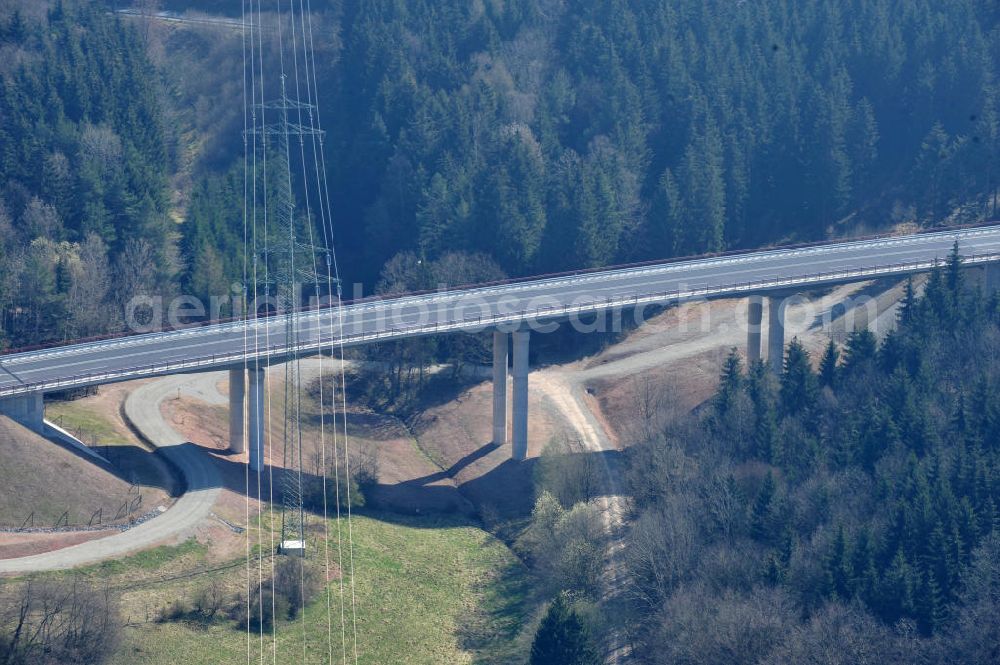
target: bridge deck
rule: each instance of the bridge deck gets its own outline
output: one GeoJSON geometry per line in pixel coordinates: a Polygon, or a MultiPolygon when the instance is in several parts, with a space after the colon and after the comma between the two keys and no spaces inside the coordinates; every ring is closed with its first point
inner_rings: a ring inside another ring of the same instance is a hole
{"type": "MultiPolygon", "coordinates": [[[[575,314],[643,304],[740,295],[856,281],[925,271],[948,255],[956,239],[967,265],[1000,260],[1000,225],[767,251],[609,270],[353,304],[337,309],[295,314],[301,351],[312,351],[335,340],[349,345],[454,331],[471,331],[565,318],[575,314]]],[[[163,374],[216,369],[242,363],[245,356],[278,362],[285,354],[286,316],[258,320],[250,324],[226,323],[169,332],[148,334],[8,355],[0,359],[0,397],[101,384],[163,374]]]]}

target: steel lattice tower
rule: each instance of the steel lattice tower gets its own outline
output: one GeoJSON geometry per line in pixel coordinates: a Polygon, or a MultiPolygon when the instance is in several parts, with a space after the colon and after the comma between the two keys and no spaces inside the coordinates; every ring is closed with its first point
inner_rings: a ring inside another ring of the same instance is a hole
{"type": "MultiPolygon", "coordinates": [[[[292,182],[290,144],[294,137],[302,144],[306,136],[323,134],[320,130],[292,122],[289,117],[290,113],[314,113],[315,106],[287,97],[285,77],[281,78],[281,98],[254,106],[254,113],[262,116],[250,133],[260,135],[259,148],[269,155],[268,165],[276,163],[277,178],[264,180],[274,184],[268,192],[272,223],[268,231],[268,250],[253,258],[255,262],[264,262],[267,292],[273,291],[275,312],[280,315],[294,311],[302,305],[302,284],[317,285],[320,281],[316,268],[319,259],[325,259],[326,251],[317,249],[311,240],[312,236],[301,232],[312,220],[298,213],[292,182]]],[[[298,317],[285,316],[284,344],[286,351],[282,437],[284,470],[281,475],[282,512],[281,551],[288,554],[304,556],[303,459],[301,421],[301,387],[299,362],[300,328],[298,317]]]]}

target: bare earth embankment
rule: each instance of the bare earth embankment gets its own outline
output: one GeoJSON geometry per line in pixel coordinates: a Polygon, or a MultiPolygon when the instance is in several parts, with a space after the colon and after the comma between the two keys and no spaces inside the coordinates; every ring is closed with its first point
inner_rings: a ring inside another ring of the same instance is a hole
{"type": "Polygon", "coordinates": [[[0,484],[5,489],[0,495],[0,527],[18,532],[7,531],[0,533],[0,560],[43,553],[113,535],[113,530],[99,530],[100,525],[110,528],[124,525],[158,507],[170,505],[174,484],[169,469],[123,427],[114,427],[124,394],[116,385],[98,395],[71,402],[53,402],[47,406],[47,417],[74,431],[88,430],[87,443],[98,442],[100,452],[115,464],[102,464],[65,445],[47,439],[4,417],[0,417],[0,484]]]}
{"type": "MultiPolygon", "coordinates": [[[[722,300],[684,305],[668,309],[596,355],[567,364],[546,366],[531,373],[531,443],[528,463],[519,467],[509,461],[509,448],[490,446],[490,383],[484,383],[466,390],[455,400],[424,412],[413,425],[420,447],[455,481],[459,489],[477,506],[507,500],[522,505],[534,499],[530,468],[547,443],[555,438],[575,452],[596,453],[604,472],[603,486],[597,492],[609,538],[605,571],[605,603],[617,603],[620,590],[620,563],[625,505],[618,486],[617,457],[598,453],[616,451],[659,426],[658,422],[645,422],[642,403],[656,392],[657,408],[649,417],[655,420],[690,410],[712,395],[723,360],[733,347],[746,350],[746,300],[722,300]]],[[[835,288],[803,299],[786,310],[786,343],[796,336],[816,358],[831,337],[843,341],[846,321],[841,311],[844,301],[866,293],[874,299],[869,312],[873,327],[884,332],[891,324],[902,287],[855,285],[835,288]],[[833,323],[824,330],[824,318],[833,323]]],[[[611,663],[628,658],[625,635],[617,634],[611,647],[611,663]]],[[[525,504],[515,509],[525,515],[525,504]]],[[[762,345],[767,348],[766,329],[762,345]]]]}
{"type": "MultiPolygon", "coordinates": [[[[660,410],[657,418],[691,409],[712,394],[722,361],[731,348],[745,346],[745,301],[724,300],[670,308],[598,354],[566,364],[540,368],[531,374],[531,420],[529,461],[521,464],[510,462],[510,447],[491,444],[491,386],[487,381],[462,390],[456,398],[428,408],[406,422],[353,406],[347,422],[352,451],[377,450],[379,462],[378,485],[371,490],[372,503],[410,514],[446,512],[470,515],[490,510],[526,516],[534,499],[533,467],[544,446],[554,441],[581,453],[617,452],[657,423],[644,422],[642,404],[653,386],[669,408],[660,410]]],[[[199,507],[199,517],[182,533],[208,545],[209,560],[228,560],[243,550],[246,540],[231,528],[248,524],[247,513],[257,513],[252,479],[248,498],[245,456],[228,453],[228,413],[225,372],[158,380],[155,414],[150,414],[209,465],[217,479],[209,483],[212,496],[199,507]]],[[[618,455],[597,455],[603,465],[603,486],[597,494],[609,538],[604,579],[606,604],[617,602],[621,589],[619,557],[626,511],[619,483],[618,455]]],[[[831,335],[820,326],[822,315],[861,287],[840,287],[789,309],[787,339],[798,337],[816,356],[831,335]]],[[[306,419],[307,469],[318,464],[320,418],[306,419]]],[[[899,287],[877,298],[879,325],[891,321],[899,287]]],[[[624,629],[613,637],[611,662],[628,660],[627,642],[624,629]]],[[[280,441],[280,414],[272,412],[272,438],[280,441]]],[[[319,362],[304,362],[315,373],[319,362]]],[[[330,423],[323,424],[329,442],[330,423]]],[[[105,415],[114,411],[103,404],[105,415]]],[[[165,542],[178,542],[179,535],[165,542]]]]}

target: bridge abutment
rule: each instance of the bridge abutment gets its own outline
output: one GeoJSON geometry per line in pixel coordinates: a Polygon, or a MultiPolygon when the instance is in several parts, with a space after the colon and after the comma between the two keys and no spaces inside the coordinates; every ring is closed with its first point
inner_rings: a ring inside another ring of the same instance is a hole
{"type": "Polygon", "coordinates": [[[27,394],[8,397],[0,400],[0,413],[9,417],[20,424],[38,433],[44,433],[45,429],[44,416],[44,400],[41,392],[32,392],[27,394]]]}
{"type": "Polygon", "coordinates": [[[774,374],[780,374],[783,369],[785,331],[784,326],[784,318],[786,297],[781,295],[773,295],[768,297],[768,316],[769,320],[768,331],[768,364],[774,374]]]}
{"type": "Polygon", "coordinates": [[[507,394],[508,372],[508,356],[509,334],[494,330],[493,337],[493,443],[499,446],[507,443],[507,394]]]}
{"type": "Polygon", "coordinates": [[[527,458],[528,448],[528,388],[530,331],[526,330],[512,332],[513,350],[512,456],[515,461],[522,461],[527,458]]]}
{"type": "Polygon", "coordinates": [[[747,349],[747,362],[749,366],[761,361],[762,314],[763,316],[763,297],[758,295],[753,295],[748,298],[748,326],[747,349]]]}
{"type": "Polygon", "coordinates": [[[263,470],[264,450],[264,402],[265,380],[265,366],[255,364],[248,368],[249,387],[248,396],[247,421],[249,432],[249,467],[251,471],[259,471],[263,470]]]}
{"type": "Polygon", "coordinates": [[[229,419],[230,451],[237,454],[245,452],[246,448],[245,424],[247,411],[246,406],[246,370],[243,366],[229,369],[229,419]]]}

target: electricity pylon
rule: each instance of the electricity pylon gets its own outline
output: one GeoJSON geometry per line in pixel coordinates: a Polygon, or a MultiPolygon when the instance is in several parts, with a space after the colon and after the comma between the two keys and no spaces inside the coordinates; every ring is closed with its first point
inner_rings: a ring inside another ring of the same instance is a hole
{"type": "Polygon", "coordinates": [[[303,463],[301,413],[301,387],[299,362],[300,326],[298,318],[289,314],[302,306],[302,284],[317,284],[321,281],[316,269],[319,259],[325,258],[327,252],[318,250],[312,241],[312,235],[301,232],[313,221],[298,213],[292,183],[290,144],[295,139],[302,143],[307,136],[320,135],[322,131],[290,121],[289,112],[313,114],[316,106],[287,97],[285,77],[281,77],[281,97],[276,100],[254,105],[254,127],[250,133],[259,135],[261,140],[253,143],[265,152],[264,164],[276,164],[273,171],[277,177],[268,179],[265,171],[267,207],[272,221],[267,231],[266,248],[254,261],[263,262],[267,292],[273,291],[275,314],[285,315],[284,338],[285,375],[283,409],[282,446],[283,471],[281,475],[282,523],[280,551],[290,555],[305,556],[303,492],[303,463]]]}

